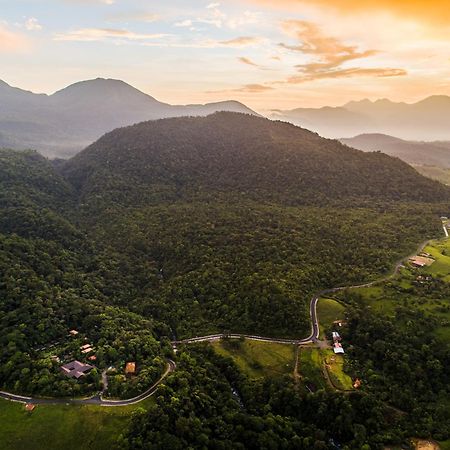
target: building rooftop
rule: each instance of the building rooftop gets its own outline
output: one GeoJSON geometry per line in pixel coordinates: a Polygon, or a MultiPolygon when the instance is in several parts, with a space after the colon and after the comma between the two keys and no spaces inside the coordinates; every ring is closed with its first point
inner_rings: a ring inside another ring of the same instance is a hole
{"type": "Polygon", "coordinates": [[[136,371],[136,363],[134,362],[128,362],[126,365],[125,369],[125,373],[128,374],[134,374],[136,371]]]}
{"type": "Polygon", "coordinates": [[[91,370],[93,369],[93,366],[89,365],[90,364],[85,364],[75,360],[62,366],[61,367],[61,371],[67,376],[71,378],[75,378],[77,379],[83,376],[91,370]]]}
{"type": "Polygon", "coordinates": [[[410,257],[410,262],[414,265],[420,267],[429,266],[433,264],[434,263],[434,259],[428,257],[420,256],[415,256],[411,258],[410,257]]]}

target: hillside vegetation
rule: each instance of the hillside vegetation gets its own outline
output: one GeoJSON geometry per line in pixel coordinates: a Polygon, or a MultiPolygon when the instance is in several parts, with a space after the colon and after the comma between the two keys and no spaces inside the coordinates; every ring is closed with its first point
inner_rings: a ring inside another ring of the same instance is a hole
{"type": "MultiPolygon", "coordinates": [[[[34,152],[1,151],[0,288],[0,387],[9,391],[49,396],[72,396],[92,394],[101,389],[101,371],[113,365],[107,395],[129,398],[152,384],[164,369],[170,340],[215,332],[245,332],[281,337],[304,337],[310,332],[309,303],[312,294],[322,288],[366,281],[384,274],[400,256],[411,252],[417,243],[442,231],[438,216],[448,211],[449,189],[422,176],[401,161],[385,155],[363,153],[294,126],[240,114],[219,113],[205,118],[182,118],[143,123],[111,132],[69,161],[53,165],[34,152]],[[55,358],[84,358],[79,349],[84,339],[96,347],[96,369],[80,383],[62,376],[55,358]],[[138,375],[126,378],[123,373],[126,361],[136,361],[138,375]],[[78,329],[80,338],[68,338],[70,329],[78,329]]],[[[217,445],[217,449],[250,444],[275,447],[291,438],[295,448],[325,448],[332,437],[359,449],[364,443],[401,442],[409,430],[399,420],[383,419],[371,430],[371,417],[383,417],[386,408],[376,398],[357,396],[346,399],[322,392],[310,396],[293,389],[289,375],[276,380],[249,381],[230,360],[219,357],[209,348],[180,349],[179,369],[158,397],[158,408],[137,414],[125,439],[134,448],[146,448],[143,442],[149,439],[158,448],[217,445]],[[342,412],[344,424],[330,422],[330,411],[342,412]],[[233,397],[233,388],[239,392],[242,404],[233,397]],[[268,432],[254,440],[262,428],[268,432]],[[389,432],[396,426],[395,440],[389,432]],[[240,434],[242,426],[252,431],[240,434]],[[228,430],[214,438],[224,426],[228,430]]]]}
{"type": "Polygon", "coordinates": [[[203,118],[181,118],[148,122],[117,130],[106,135],[68,162],[63,172],[80,193],[82,202],[98,200],[133,206],[146,203],[173,202],[178,200],[215,198],[219,194],[235,194],[265,203],[272,201],[290,205],[321,204],[351,199],[353,204],[375,200],[438,201],[448,198],[448,191],[438,184],[418,175],[406,164],[380,153],[368,154],[348,148],[336,141],[324,139],[313,133],[289,124],[241,114],[219,113],[203,118]]]}

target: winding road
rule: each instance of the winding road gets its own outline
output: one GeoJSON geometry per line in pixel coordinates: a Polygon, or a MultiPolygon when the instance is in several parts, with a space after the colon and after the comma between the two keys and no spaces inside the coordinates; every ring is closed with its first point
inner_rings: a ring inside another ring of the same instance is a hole
{"type": "MultiPolygon", "coordinates": [[[[216,334],[172,341],[172,344],[174,348],[182,344],[191,344],[203,342],[213,342],[226,337],[233,339],[244,338],[250,340],[266,342],[300,345],[315,343],[319,340],[320,329],[317,314],[317,304],[319,299],[325,295],[341,291],[345,289],[354,289],[372,286],[387,281],[398,273],[404,262],[413,256],[423,251],[430,241],[428,240],[421,244],[415,253],[407,257],[400,260],[395,264],[393,272],[387,276],[377,280],[363,284],[325,289],[315,294],[310,301],[311,333],[308,337],[301,339],[294,339],[274,338],[255,335],[239,334],[216,334]]],[[[89,398],[81,399],[55,398],[38,398],[22,396],[0,391],[0,398],[16,402],[38,404],[53,404],[94,405],[114,407],[132,405],[140,402],[152,396],[166,377],[176,369],[176,364],[173,360],[168,360],[166,370],[157,382],[156,382],[147,390],[138,396],[130,399],[122,400],[112,400],[104,399],[101,393],[89,398]]]]}

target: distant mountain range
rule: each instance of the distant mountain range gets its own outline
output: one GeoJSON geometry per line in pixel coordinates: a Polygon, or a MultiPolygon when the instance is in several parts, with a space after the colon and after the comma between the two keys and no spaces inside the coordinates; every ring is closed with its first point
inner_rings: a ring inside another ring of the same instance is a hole
{"type": "Polygon", "coordinates": [[[163,103],[122,81],[98,78],[94,80],[78,82],[51,95],[37,94],[13,87],[0,80],[0,147],[9,147],[15,149],[23,149],[30,148],[38,150],[43,154],[50,157],[67,157],[76,153],[97,139],[105,133],[116,128],[148,120],[182,116],[205,116],[218,111],[240,112],[256,115],[258,114],[237,101],[227,101],[215,103],[186,105],[172,105],[163,103]]]}
{"type": "Polygon", "coordinates": [[[450,96],[435,95],[413,104],[391,102],[388,98],[375,101],[365,100],[350,102],[340,107],[306,108],[299,108],[291,110],[273,110],[271,118],[285,120],[316,132],[325,137],[333,138],[350,137],[361,134],[372,133],[381,133],[396,136],[403,139],[431,141],[442,140],[450,140],[450,96]]]}
{"type": "MultiPolygon", "coordinates": [[[[15,149],[36,149],[46,156],[64,158],[72,156],[106,133],[114,129],[149,120],[185,116],[206,116],[215,112],[235,112],[259,115],[254,111],[238,101],[225,101],[216,103],[185,105],[172,105],[161,102],[120,80],[98,78],[73,84],[51,95],[37,94],[13,87],[0,80],[0,146],[15,149]]],[[[347,138],[362,134],[370,134],[370,138],[358,138],[354,141],[345,143],[362,150],[378,150],[399,157],[412,164],[426,164],[447,167],[448,159],[440,143],[432,143],[433,149],[429,150],[428,144],[421,143],[407,144],[399,138],[381,139],[381,133],[415,141],[427,141],[450,140],[450,96],[431,96],[415,104],[397,103],[384,99],[375,101],[365,100],[350,102],[341,107],[301,108],[288,111],[274,110],[271,118],[287,121],[330,138],[347,138]],[[427,160],[431,155],[438,160],[427,160]]]]}
{"type": "Polygon", "coordinates": [[[434,166],[444,168],[450,168],[450,141],[421,142],[413,141],[408,141],[382,134],[363,134],[350,138],[344,138],[340,139],[341,142],[354,148],[364,151],[380,151],[389,155],[395,156],[412,165],[421,165],[434,166]]]}

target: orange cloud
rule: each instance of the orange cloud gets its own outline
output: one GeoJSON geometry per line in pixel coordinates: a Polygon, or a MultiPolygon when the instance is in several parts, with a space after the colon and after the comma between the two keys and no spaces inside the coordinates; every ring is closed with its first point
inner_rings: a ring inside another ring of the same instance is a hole
{"type": "Polygon", "coordinates": [[[243,93],[261,93],[273,90],[274,88],[270,86],[259,84],[248,84],[239,88],[226,90],[208,91],[206,92],[210,94],[213,93],[215,94],[220,93],[238,92],[243,93]]]}
{"type": "Polygon", "coordinates": [[[314,61],[307,63],[295,66],[301,74],[290,77],[287,81],[289,83],[298,83],[329,78],[344,78],[362,76],[389,77],[406,75],[406,70],[395,68],[365,68],[354,67],[352,68],[342,67],[344,63],[373,56],[378,53],[376,50],[371,49],[360,52],[356,46],[344,44],[336,38],[325,35],[316,24],[307,21],[293,20],[282,23],[283,29],[288,36],[293,36],[299,43],[292,45],[281,43],[279,44],[282,48],[308,55],[312,55],[314,61]]]}
{"type": "Polygon", "coordinates": [[[249,65],[255,67],[261,67],[256,63],[254,62],[250,59],[246,57],[238,57],[238,61],[246,65],[249,65]]]}
{"type": "Polygon", "coordinates": [[[253,45],[258,44],[261,42],[261,38],[256,37],[242,36],[229,40],[225,41],[221,41],[218,43],[224,46],[237,47],[244,47],[253,45]]]}
{"type": "Polygon", "coordinates": [[[402,69],[382,68],[350,68],[348,69],[342,69],[329,71],[325,72],[307,73],[300,75],[293,76],[287,79],[287,84],[296,84],[323,79],[351,78],[352,77],[362,77],[366,76],[371,77],[394,77],[407,75],[406,71],[402,69]]]}
{"type": "Polygon", "coordinates": [[[448,0],[435,0],[431,1],[427,0],[278,0],[276,3],[271,0],[248,0],[249,2],[273,7],[277,8],[282,7],[289,7],[300,10],[300,5],[322,6],[332,8],[339,12],[346,14],[380,11],[387,11],[401,18],[411,18],[421,22],[427,22],[440,25],[445,27],[449,27],[450,21],[450,6],[448,0]]]}
{"type": "Polygon", "coordinates": [[[55,35],[54,39],[58,41],[73,41],[86,42],[105,41],[110,39],[117,40],[144,41],[168,36],[163,34],[149,34],[135,33],[127,30],[107,28],[85,28],[55,35]]]}

